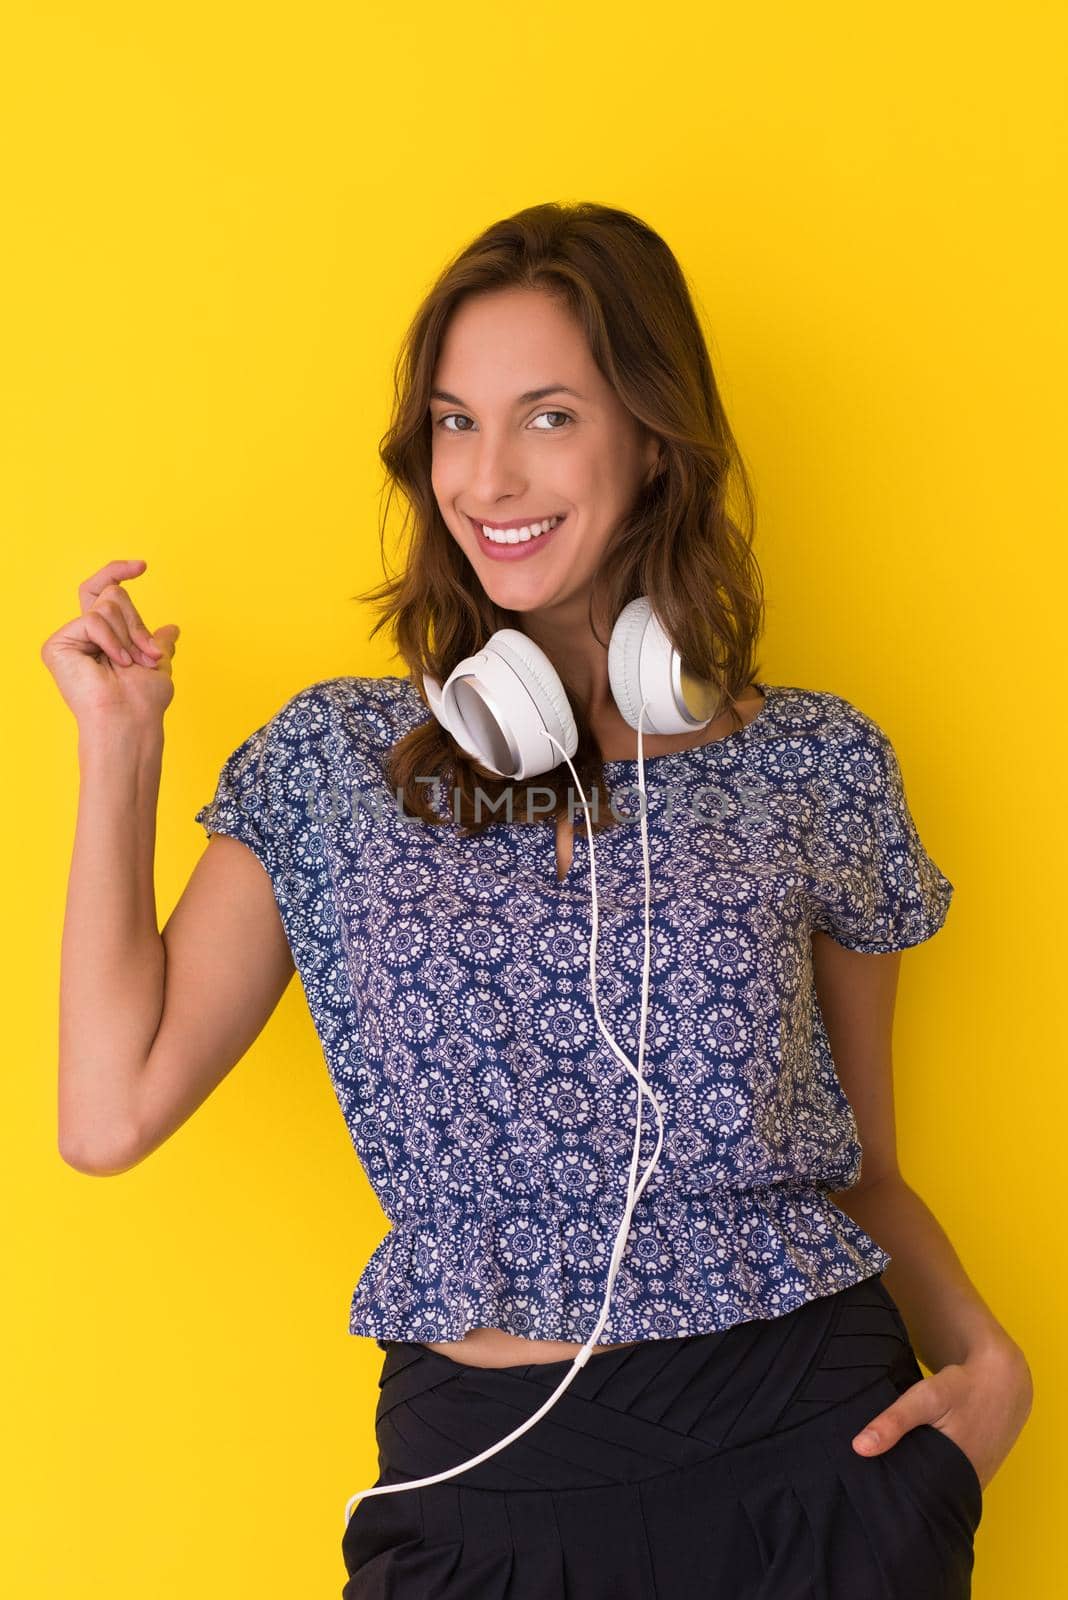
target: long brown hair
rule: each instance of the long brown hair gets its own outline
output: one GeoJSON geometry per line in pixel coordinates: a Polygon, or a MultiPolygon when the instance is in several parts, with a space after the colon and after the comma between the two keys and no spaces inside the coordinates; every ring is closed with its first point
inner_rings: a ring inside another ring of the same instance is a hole
{"type": "MultiPolygon", "coordinates": [[[[431,480],[430,388],[447,320],[463,297],[514,285],[559,296],[581,323],[598,367],[629,411],[661,440],[661,467],[612,535],[596,577],[587,617],[597,637],[593,613],[614,618],[631,599],[646,594],[688,671],[713,685],[739,727],[743,723],[734,706],[760,666],[753,658],[765,615],[762,580],[752,549],[755,514],[751,485],[717,390],[706,342],[683,274],[671,250],[655,231],[627,211],[592,203],[545,203],[493,223],[447,263],[410,322],[394,367],[394,417],[378,448],[387,473],[388,492],[380,531],[385,572],[385,524],[396,489],[407,503],[403,534],[411,528],[406,569],[354,599],[369,600],[381,614],[370,635],[390,624],[410,679],[429,708],[421,678],[425,672],[443,684],[455,664],[479,650],[502,626],[522,629],[523,617],[491,603],[440,514],[431,480]]],[[[395,743],[384,761],[384,773],[408,813],[432,824],[443,822],[417,778],[449,779],[453,820],[474,832],[505,816],[516,822],[566,814],[571,774],[565,760],[537,780],[538,801],[528,786],[500,778],[467,756],[433,715],[395,743]]],[[[613,825],[599,748],[559,664],[554,663],[568,693],[580,736],[573,764],[591,803],[593,828],[613,825]]]]}

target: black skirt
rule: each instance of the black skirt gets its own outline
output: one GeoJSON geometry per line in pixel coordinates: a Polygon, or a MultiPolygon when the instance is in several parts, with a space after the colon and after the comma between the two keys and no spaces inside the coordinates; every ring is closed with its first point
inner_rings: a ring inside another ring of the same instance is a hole
{"type": "MultiPolygon", "coordinates": [[[[721,1600],[966,1600],[983,1497],[977,1473],[963,1450],[932,1424],[917,1425],[881,1456],[862,1458],[849,1442],[859,1429],[922,1375],[897,1305],[877,1275],[777,1318],[745,1322],[723,1331],[596,1352],[545,1416],[495,1456],[439,1484],[359,1501],[344,1533],[345,1600],[721,1600]]],[[[567,1361],[485,1369],[460,1364],[416,1342],[378,1341],[385,1353],[376,1418],[381,1485],[427,1476],[464,1462],[511,1432],[540,1406],[572,1365],[567,1361]]]]}

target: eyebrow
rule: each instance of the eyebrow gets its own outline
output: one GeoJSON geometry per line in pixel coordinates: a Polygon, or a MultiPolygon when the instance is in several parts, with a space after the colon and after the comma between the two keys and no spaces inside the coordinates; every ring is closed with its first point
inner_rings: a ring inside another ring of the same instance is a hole
{"type": "MultiPolygon", "coordinates": [[[[565,393],[570,394],[581,400],[585,398],[564,384],[552,384],[547,386],[525,392],[516,398],[516,405],[532,403],[556,393],[565,393]]],[[[465,402],[457,396],[447,391],[432,388],[429,399],[465,406],[465,402]]]]}

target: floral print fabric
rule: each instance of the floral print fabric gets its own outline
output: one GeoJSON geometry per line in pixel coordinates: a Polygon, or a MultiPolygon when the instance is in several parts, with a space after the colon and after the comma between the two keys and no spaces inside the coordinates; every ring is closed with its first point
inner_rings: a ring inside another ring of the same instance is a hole
{"type": "MultiPolygon", "coordinates": [[[[558,882],[553,824],[500,819],[479,835],[459,832],[444,787],[428,791],[444,827],[404,815],[381,766],[389,746],[431,714],[407,677],[325,679],[296,694],[225,761],[213,800],[195,814],[204,829],[242,839],[266,868],[351,1142],[390,1223],[351,1295],[349,1332],[384,1339],[439,1342],[484,1325],[532,1339],[586,1341],[600,1312],[612,1246],[623,1216],[638,1091],[597,1028],[588,982],[592,917],[589,845],[577,795],[572,867],[558,882]]],[[[911,815],[893,745],[875,721],[833,692],[760,684],[766,704],[748,726],[706,746],[645,759],[652,906],[649,1005],[643,1073],[664,1110],[665,1132],[659,1163],[636,1206],[601,1343],[688,1336],[786,1312],[882,1271],[891,1257],[828,1197],[858,1181],[862,1156],[852,1109],[838,1081],[814,986],[810,934],[816,929],[865,954],[907,949],[942,927],[954,887],[925,852],[911,815]]],[[[622,1050],[638,1060],[645,898],[637,760],[605,762],[604,776],[622,823],[594,837],[598,905],[598,1009],[622,1050]]],[[[642,1171],[656,1148],[657,1116],[643,1099],[642,1171]]]]}

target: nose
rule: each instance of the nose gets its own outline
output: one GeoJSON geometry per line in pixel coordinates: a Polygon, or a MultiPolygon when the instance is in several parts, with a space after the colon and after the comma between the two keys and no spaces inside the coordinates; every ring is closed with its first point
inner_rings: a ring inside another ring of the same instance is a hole
{"type": "Polygon", "coordinates": [[[470,482],[468,492],[474,504],[488,507],[493,506],[503,498],[522,497],[528,480],[523,467],[520,445],[503,434],[496,436],[490,431],[484,431],[478,437],[472,453],[470,482]]]}

